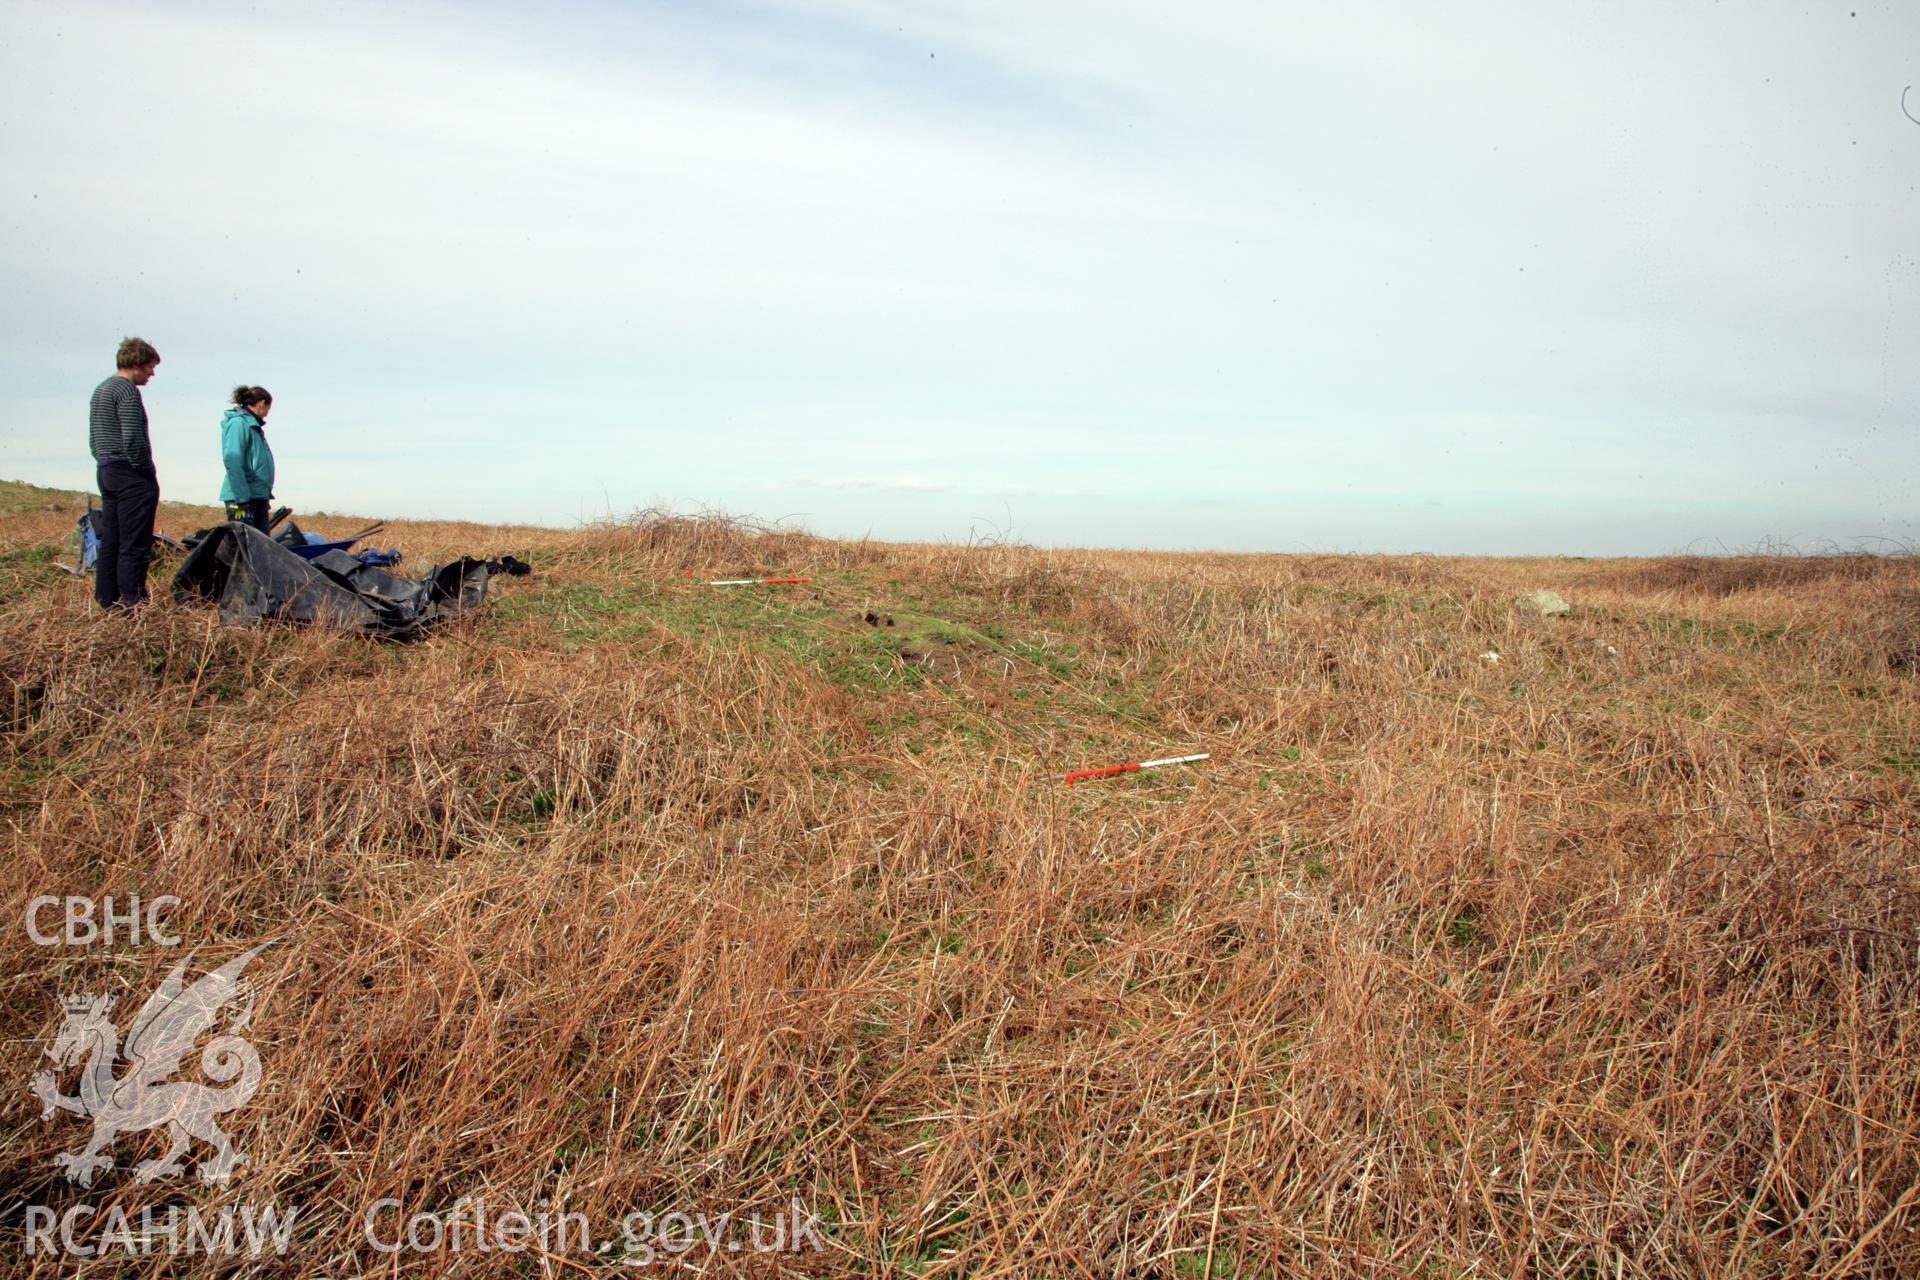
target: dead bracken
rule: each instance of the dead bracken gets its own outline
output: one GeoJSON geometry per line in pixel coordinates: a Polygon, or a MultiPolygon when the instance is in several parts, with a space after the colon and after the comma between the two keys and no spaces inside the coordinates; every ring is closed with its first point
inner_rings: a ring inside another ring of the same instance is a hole
{"type": "MultiPolygon", "coordinates": [[[[38,893],[178,895],[172,926],[211,963],[277,937],[254,965],[262,1092],[224,1121],[249,1153],[227,1195],[301,1200],[308,1274],[434,1274],[444,1258],[365,1255],[354,1212],[387,1196],[428,1211],[481,1191],[615,1221],[633,1209],[820,1213],[827,1252],[781,1262],[816,1275],[1896,1275],[1920,1272],[1920,766],[1911,636],[1887,611],[1920,586],[1915,560],[1875,557],[1826,572],[1657,568],[1648,562],[1191,555],[840,542],[730,521],[648,515],[567,532],[390,522],[388,535],[423,563],[481,542],[534,556],[538,575],[495,583],[488,608],[408,647],[302,630],[235,630],[171,606],[106,622],[40,552],[73,523],[40,503],[0,515],[0,665],[9,918],[38,893]],[[1045,781],[1066,769],[1196,753],[1210,761],[1064,786],[1045,781]],[[773,591],[709,591],[695,578],[811,576],[773,591]],[[1536,588],[1562,593],[1572,610],[1548,619],[1513,606],[1536,588]]],[[[63,981],[151,990],[178,956],[156,949],[50,956],[6,929],[0,1077],[23,1089],[58,1021],[63,981]]],[[[18,1195],[50,1195],[62,1139],[19,1112],[9,1134],[18,1195]]]]}

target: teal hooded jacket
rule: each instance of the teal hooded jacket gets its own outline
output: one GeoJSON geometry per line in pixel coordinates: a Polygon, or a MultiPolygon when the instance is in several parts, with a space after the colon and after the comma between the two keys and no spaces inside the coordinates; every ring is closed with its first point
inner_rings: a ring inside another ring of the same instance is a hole
{"type": "Polygon", "coordinates": [[[226,476],[220,495],[222,502],[241,502],[272,497],[275,473],[274,460],[260,420],[244,408],[236,406],[227,410],[221,424],[222,451],[226,476]]]}

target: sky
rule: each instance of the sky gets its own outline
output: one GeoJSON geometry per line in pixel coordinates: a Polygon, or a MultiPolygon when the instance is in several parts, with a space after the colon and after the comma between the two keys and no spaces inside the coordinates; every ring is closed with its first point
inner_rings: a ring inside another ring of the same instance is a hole
{"type": "Polygon", "coordinates": [[[0,23],[0,477],[90,489],[85,403],[125,334],[146,337],[164,359],[145,395],[164,497],[213,503],[221,483],[218,420],[235,384],[269,388],[278,501],[301,511],[571,525],[648,508],[717,509],[843,537],[1067,546],[1593,555],[1920,543],[1920,6],[1912,3],[1428,3],[758,0],[668,3],[11,3],[0,23]]]}

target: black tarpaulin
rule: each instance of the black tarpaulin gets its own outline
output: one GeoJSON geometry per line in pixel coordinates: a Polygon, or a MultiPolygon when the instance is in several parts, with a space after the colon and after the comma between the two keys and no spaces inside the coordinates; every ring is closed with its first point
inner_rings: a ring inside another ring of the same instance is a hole
{"type": "Polygon", "coordinates": [[[489,573],[487,562],[466,557],[416,578],[397,577],[337,549],[308,561],[245,523],[227,523],[213,527],[185,559],[172,581],[175,600],[203,599],[216,602],[223,622],[236,623],[275,619],[326,626],[380,637],[402,638],[479,606],[485,599],[489,573]]]}

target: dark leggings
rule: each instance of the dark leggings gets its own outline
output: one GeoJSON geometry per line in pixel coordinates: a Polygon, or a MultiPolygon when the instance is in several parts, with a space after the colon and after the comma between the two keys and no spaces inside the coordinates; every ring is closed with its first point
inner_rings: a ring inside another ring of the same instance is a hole
{"type": "Polygon", "coordinates": [[[98,464],[96,478],[103,502],[95,576],[95,598],[102,608],[131,608],[146,598],[146,582],[159,490],[157,475],[120,460],[98,464]]]}
{"type": "Polygon", "coordinates": [[[228,501],[225,504],[228,520],[244,522],[264,533],[269,533],[269,499],[261,498],[242,502],[228,501]]]}

